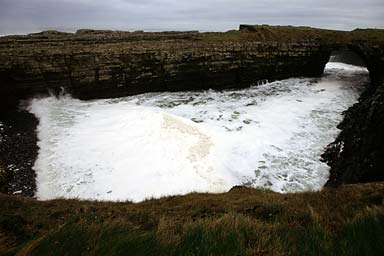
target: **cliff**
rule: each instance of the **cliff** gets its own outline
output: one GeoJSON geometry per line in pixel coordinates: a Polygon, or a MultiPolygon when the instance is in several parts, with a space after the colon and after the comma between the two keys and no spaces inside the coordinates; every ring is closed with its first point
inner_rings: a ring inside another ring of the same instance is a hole
{"type": "Polygon", "coordinates": [[[366,60],[367,67],[371,70],[373,80],[379,80],[374,70],[378,60],[374,60],[371,56],[381,55],[376,52],[382,41],[381,34],[368,38],[358,33],[353,33],[305,28],[257,26],[242,26],[240,31],[231,31],[224,33],[170,32],[155,33],[110,31],[80,30],[74,34],[50,31],[24,36],[10,36],[0,38],[0,79],[2,100],[16,99],[50,91],[57,92],[64,89],[75,96],[84,99],[114,97],[153,91],[197,90],[201,89],[249,86],[251,83],[266,79],[271,80],[297,76],[320,76],[332,50],[342,48],[352,48],[366,60]]]}
{"type": "Polygon", "coordinates": [[[153,91],[197,90],[211,88],[217,89],[248,86],[258,80],[287,78],[293,76],[319,76],[329,57],[318,42],[268,42],[252,40],[252,35],[245,35],[235,32],[226,34],[166,33],[154,33],[92,32],[82,31],[75,34],[51,32],[19,37],[8,37],[0,39],[0,73],[1,93],[3,99],[16,99],[50,91],[57,92],[64,89],[76,97],[84,99],[116,97],[153,91]],[[226,40],[211,40],[215,37],[222,37],[226,40]]]}
{"type": "Polygon", "coordinates": [[[342,130],[336,141],[328,146],[323,157],[331,167],[330,173],[330,177],[327,183],[328,186],[337,185],[341,183],[351,183],[381,181],[384,180],[384,83],[381,86],[373,87],[367,89],[360,98],[358,103],[345,112],[344,121],[337,127],[342,130]]]}

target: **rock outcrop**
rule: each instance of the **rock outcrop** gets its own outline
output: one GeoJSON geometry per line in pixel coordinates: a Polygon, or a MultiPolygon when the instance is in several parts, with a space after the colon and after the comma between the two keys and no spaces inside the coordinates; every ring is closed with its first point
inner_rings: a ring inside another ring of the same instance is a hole
{"type": "Polygon", "coordinates": [[[338,128],[342,130],[335,142],[329,145],[323,157],[331,167],[329,180],[326,185],[336,185],[344,183],[351,183],[380,181],[384,180],[384,48],[383,44],[372,45],[367,42],[359,41],[357,53],[363,56],[367,67],[370,73],[371,84],[361,96],[358,103],[345,112],[345,118],[338,128]]]}
{"type": "Polygon", "coordinates": [[[323,157],[331,167],[330,177],[326,185],[331,186],[346,183],[351,183],[380,181],[384,180],[384,83],[379,86],[373,86],[366,91],[360,98],[358,103],[346,111],[344,121],[337,127],[342,130],[335,142],[329,145],[323,157]]]}

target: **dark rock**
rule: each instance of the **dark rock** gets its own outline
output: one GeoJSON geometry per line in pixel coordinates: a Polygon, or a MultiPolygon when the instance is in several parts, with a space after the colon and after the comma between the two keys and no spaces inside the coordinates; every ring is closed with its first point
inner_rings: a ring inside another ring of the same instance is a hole
{"type": "Polygon", "coordinates": [[[32,168],[36,159],[38,151],[36,128],[38,121],[34,115],[24,110],[20,110],[15,108],[0,113],[0,121],[2,124],[0,131],[0,136],[1,140],[0,145],[0,192],[2,193],[15,194],[33,197],[36,190],[35,173],[32,168]]]}
{"type": "Polygon", "coordinates": [[[384,181],[384,84],[373,88],[369,88],[361,97],[359,102],[349,109],[345,114],[344,120],[339,126],[342,131],[334,143],[329,145],[323,157],[331,167],[329,180],[326,185],[329,186],[340,184],[379,181],[384,181]]]}
{"type": "Polygon", "coordinates": [[[250,187],[239,185],[235,186],[234,186],[228,191],[231,192],[235,192],[243,190],[248,190],[249,188],[250,187]]]}

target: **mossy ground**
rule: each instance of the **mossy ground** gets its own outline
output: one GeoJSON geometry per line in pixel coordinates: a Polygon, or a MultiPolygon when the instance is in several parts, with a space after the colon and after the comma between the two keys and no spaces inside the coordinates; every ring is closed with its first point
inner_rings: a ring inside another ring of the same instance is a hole
{"type": "Polygon", "coordinates": [[[371,183],[328,188],[320,192],[291,194],[280,194],[272,192],[246,188],[237,188],[227,193],[219,194],[202,194],[194,193],[184,196],[176,196],[149,200],[136,204],[128,202],[99,202],[72,200],[56,200],[43,202],[27,198],[4,195],[0,195],[0,255],[185,255],[384,255],[384,183],[371,183]]]}

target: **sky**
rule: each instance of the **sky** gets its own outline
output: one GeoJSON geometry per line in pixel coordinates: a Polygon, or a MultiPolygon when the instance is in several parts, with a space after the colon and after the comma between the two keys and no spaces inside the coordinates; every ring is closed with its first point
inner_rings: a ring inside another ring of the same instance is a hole
{"type": "Polygon", "coordinates": [[[98,29],[159,31],[170,30],[224,31],[238,28],[239,24],[299,25],[344,30],[351,30],[355,28],[384,28],[384,0],[248,0],[0,0],[0,35],[13,34],[22,34],[51,29],[66,31],[75,31],[82,28],[98,29]]]}

